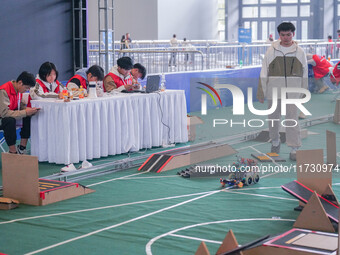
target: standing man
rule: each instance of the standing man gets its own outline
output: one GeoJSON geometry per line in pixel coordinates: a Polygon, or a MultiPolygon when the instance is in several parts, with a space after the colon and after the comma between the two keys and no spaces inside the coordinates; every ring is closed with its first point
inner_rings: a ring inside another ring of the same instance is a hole
{"type": "MultiPolygon", "coordinates": [[[[171,48],[174,48],[171,50],[176,50],[178,49],[174,49],[178,46],[178,40],[177,42],[176,34],[173,34],[173,38],[170,40],[170,44],[171,48]]],[[[177,53],[176,52],[172,52],[174,53],[171,53],[170,62],[169,60],[169,65],[170,67],[174,65],[176,68],[176,57],[177,53]]]]}
{"type": "MultiPolygon", "coordinates": [[[[281,88],[291,87],[308,89],[308,67],[305,53],[302,48],[292,39],[295,34],[295,26],[290,22],[282,22],[277,28],[279,36],[279,40],[272,43],[265,55],[262,66],[257,94],[258,100],[263,104],[265,97],[268,101],[268,107],[271,107],[272,103],[272,92],[273,88],[277,88],[278,98],[278,104],[276,109],[273,113],[269,115],[269,119],[281,119],[281,88]]],[[[294,126],[298,119],[298,113],[296,105],[288,103],[286,111],[286,127],[286,140],[287,146],[291,147],[290,159],[294,161],[296,160],[296,152],[301,145],[300,128],[298,124],[294,126]]],[[[280,152],[280,145],[279,126],[282,121],[274,121],[269,126],[269,133],[271,141],[271,152],[278,153],[280,152]]],[[[288,99],[299,99],[302,95],[299,93],[288,93],[288,99]]]]}
{"type": "Polygon", "coordinates": [[[0,120],[1,122],[0,129],[4,131],[4,136],[7,144],[9,148],[9,153],[17,154],[26,154],[26,147],[28,139],[30,136],[30,124],[31,116],[38,112],[39,108],[33,108],[27,107],[22,103],[21,99],[24,92],[29,90],[35,86],[35,80],[34,75],[25,71],[18,76],[17,80],[8,81],[8,82],[0,86],[0,120]],[[23,120],[23,126],[20,133],[21,137],[20,145],[16,146],[16,120],[21,119],[23,120]]]}

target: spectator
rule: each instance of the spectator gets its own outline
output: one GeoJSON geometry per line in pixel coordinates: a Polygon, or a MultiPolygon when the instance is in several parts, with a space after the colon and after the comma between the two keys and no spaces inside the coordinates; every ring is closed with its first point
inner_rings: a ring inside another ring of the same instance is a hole
{"type": "MultiPolygon", "coordinates": [[[[302,48],[298,46],[296,42],[293,41],[293,37],[295,33],[295,26],[290,22],[282,22],[277,28],[280,40],[273,42],[266,52],[262,65],[257,95],[257,97],[262,104],[265,97],[268,101],[268,105],[269,109],[273,105],[272,96],[272,92],[273,88],[278,89],[278,101],[276,110],[271,114],[270,114],[268,119],[281,119],[281,108],[280,89],[285,87],[308,88],[308,68],[305,53],[302,48]]],[[[296,152],[301,145],[300,128],[298,124],[296,125],[287,124],[286,131],[286,140],[287,146],[291,147],[290,158],[292,160],[296,160],[296,152]]],[[[280,152],[280,143],[279,126],[281,122],[278,121],[269,126],[269,134],[271,141],[271,152],[278,153],[280,152]]],[[[292,123],[293,122],[288,120],[294,120],[294,124],[297,123],[298,117],[298,113],[296,105],[288,104],[286,110],[286,123],[292,123]]],[[[288,99],[300,98],[300,93],[288,93],[288,99]]]]}
{"type": "MultiPolygon", "coordinates": [[[[174,67],[178,66],[176,64],[176,58],[177,54],[178,53],[175,52],[171,53],[170,61],[169,62],[169,66],[176,66],[174,67]]],[[[173,34],[173,38],[170,41],[170,46],[174,49],[171,50],[177,50],[175,49],[174,48],[178,46],[178,42],[176,36],[176,34],[173,34]]]]}
{"type": "Polygon", "coordinates": [[[267,39],[266,43],[272,43],[274,41],[273,36],[271,33],[267,39]]]}
{"type": "Polygon", "coordinates": [[[132,78],[130,74],[131,70],[133,67],[132,61],[130,57],[122,57],[117,60],[117,65],[113,66],[109,73],[104,77],[103,84],[104,92],[111,92],[112,90],[116,90],[120,91],[124,89],[129,90],[131,90],[133,86],[132,82],[132,78]]]}
{"type": "Polygon", "coordinates": [[[333,55],[333,42],[332,37],[330,34],[328,37],[328,43],[326,47],[326,58],[331,59],[333,55]]]}
{"type": "Polygon", "coordinates": [[[125,40],[125,35],[122,35],[121,41],[119,42],[121,42],[120,46],[120,50],[122,50],[126,49],[126,43],[125,45],[126,38],[125,40]]]}
{"type": "Polygon", "coordinates": [[[307,63],[311,65],[312,65],[314,75],[313,79],[315,87],[314,91],[317,93],[322,93],[329,89],[323,78],[327,76],[329,72],[329,68],[333,65],[326,59],[325,58],[315,54],[314,55],[310,54],[307,54],[307,63]]]}
{"type": "Polygon", "coordinates": [[[30,124],[31,116],[38,112],[39,108],[35,108],[27,107],[21,102],[22,94],[24,92],[35,86],[35,80],[33,74],[23,71],[19,76],[16,81],[12,80],[0,86],[0,112],[1,124],[0,129],[4,131],[5,140],[9,148],[9,153],[17,154],[26,154],[26,147],[28,139],[30,136],[30,124]],[[20,133],[21,139],[20,145],[16,146],[16,121],[21,119],[23,120],[23,126],[20,133]]]}

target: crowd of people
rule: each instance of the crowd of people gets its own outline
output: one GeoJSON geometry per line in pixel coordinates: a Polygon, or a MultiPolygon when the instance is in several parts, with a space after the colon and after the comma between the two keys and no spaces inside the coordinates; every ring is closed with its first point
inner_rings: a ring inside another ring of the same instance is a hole
{"type": "Polygon", "coordinates": [[[51,62],[46,62],[41,65],[35,78],[32,73],[24,71],[18,76],[16,80],[11,80],[0,86],[0,116],[1,120],[0,129],[4,131],[4,137],[9,149],[9,153],[18,154],[26,154],[26,148],[27,142],[30,136],[30,126],[31,116],[38,113],[40,109],[31,106],[31,100],[47,98],[58,98],[64,89],[65,90],[72,92],[73,96],[78,96],[79,91],[84,90],[86,92],[89,87],[89,82],[94,82],[103,81],[103,87],[97,85],[97,93],[127,90],[140,89],[139,79],[144,79],[146,75],[146,68],[139,63],[133,64],[131,57],[123,57],[117,60],[117,65],[113,66],[109,73],[105,77],[103,68],[97,65],[78,70],[73,77],[68,80],[65,87],[58,81],[58,71],[56,65],[51,62]],[[23,122],[20,134],[21,138],[20,144],[16,145],[17,136],[16,131],[17,122],[22,119],[23,122]],[[23,93],[29,91],[29,97],[25,104],[22,99],[23,93]]]}

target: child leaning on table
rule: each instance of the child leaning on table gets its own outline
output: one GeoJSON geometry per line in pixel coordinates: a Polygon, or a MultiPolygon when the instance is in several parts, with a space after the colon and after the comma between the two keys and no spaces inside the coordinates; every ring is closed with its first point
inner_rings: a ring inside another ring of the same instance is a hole
{"type": "Polygon", "coordinates": [[[81,85],[83,89],[84,89],[86,94],[88,88],[89,82],[93,81],[95,82],[102,81],[104,77],[104,72],[103,68],[97,65],[94,65],[89,68],[87,68],[79,69],[72,78],[68,81],[67,85],[66,85],[68,90],[72,90],[73,94],[73,96],[79,96],[79,89],[81,85]]]}

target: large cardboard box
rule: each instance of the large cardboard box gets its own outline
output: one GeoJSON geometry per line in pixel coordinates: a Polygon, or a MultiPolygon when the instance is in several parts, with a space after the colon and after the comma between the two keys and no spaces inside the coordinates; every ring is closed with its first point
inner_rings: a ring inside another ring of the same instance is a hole
{"type": "Polygon", "coordinates": [[[204,122],[200,117],[196,116],[189,116],[188,114],[187,120],[188,136],[188,140],[190,141],[194,141],[196,137],[196,125],[205,123],[204,122]]]}
{"type": "Polygon", "coordinates": [[[73,183],[51,180],[39,179],[38,158],[34,156],[6,153],[2,153],[2,166],[3,188],[3,195],[17,200],[21,203],[39,206],[45,205],[82,195],[94,192],[95,191],[77,183],[73,183]]]}

